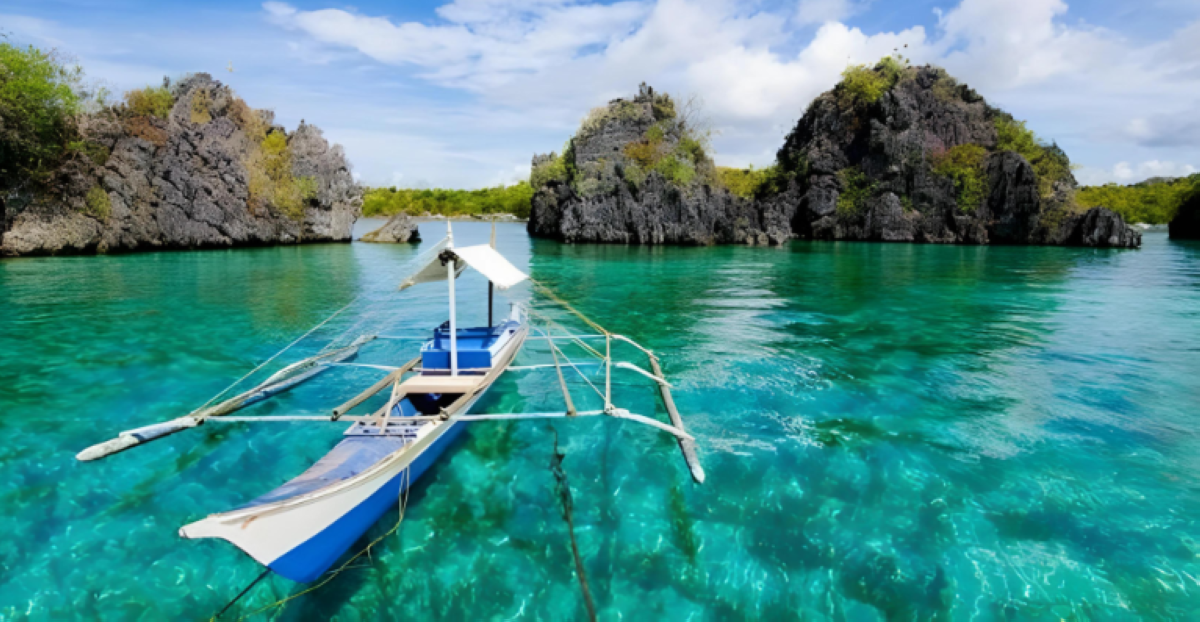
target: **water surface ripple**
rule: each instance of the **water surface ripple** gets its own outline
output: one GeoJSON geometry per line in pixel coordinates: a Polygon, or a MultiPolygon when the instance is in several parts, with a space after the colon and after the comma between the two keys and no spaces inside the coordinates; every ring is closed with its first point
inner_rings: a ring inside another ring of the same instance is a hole
{"type": "MultiPolygon", "coordinates": [[[[1200,441],[1200,244],[1172,242],[1152,231],[1138,251],[798,242],[780,249],[569,246],[527,238],[520,225],[502,225],[500,250],[603,325],[660,351],[709,476],[706,486],[693,486],[672,439],[645,426],[599,419],[478,423],[415,488],[401,528],[373,550],[372,559],[271,614],[277,619],[579,619],[584,613],[549,463],[555,434],[567,457],[579,542],[601,618],[648,620],[1186,620],[1200,617],[1200,441]]],[[[335,443],[343,425],[213,424],[92,464],[75,463],[73,453],[116,432],[186,413],[351,299],[357,303],[283,362],[381,323],[402,334],[424,329],[444,319],[445,288],[430,286],[395,294],[398,277],[420,248],[358,244],[0,261],[0,560],[0,619],[206,619],[258,574],[258,565],[224,542],[180,540],[178,526],[244,502],[297,474],[335,443]]],[[[253,410],[262,414],[318,413],[378,377],[371,370],[343,368],[253,410]]],[[[486,400],[490,411],[537,411],[560,407],[553,371],[507,377],[486,400]]],[[[641,377],[621,371],[614,386],[617,402],[639,413],[664,415],[641,377]]],[[[244,615],[302,589],[273,576],[236,607],[244,615]]],[[[460,280],[466,322],[482,321],[485,281],[472,275],[460,280]]],[[[405,355],[404,344],[389,341],[361,360],[384,363],[405,355]]],[[[487,226],[464,224],[455,229],[464,244],[486,240],[487,226]]],[[[600,403],[584,381],[574,378],[580,409],[600,403]]],[[[368,537],[384,534],[397,520],[393,511],[368,537]]],[[[543,308],[545,302],[523,288],[513,295],[543,308]]],[[[425,224],[425,239],[440,238],[441,225],[425,224]]],[[[532,344],[520,360],[533,362],[543,350],[532,344]]]]}

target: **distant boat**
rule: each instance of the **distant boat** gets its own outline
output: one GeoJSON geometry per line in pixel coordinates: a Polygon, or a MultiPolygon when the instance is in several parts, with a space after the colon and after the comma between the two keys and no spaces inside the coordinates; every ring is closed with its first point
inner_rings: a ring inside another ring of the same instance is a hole
{"type": "Polygon", "coordinates": [[[492,324],[493,289],[505,290],[529,279],[494,249],[494,243],[455,249],[449,223],[447,237],[432,248],[399,289],[446,279],[449,293],[449,320],[435,329],[416,357],[397,367],[365,365],[388,373],[385,377],[324,416],[226,416],[232,412],[286,390],[335,366],[348,364],[371,341],[396,337],[363,335],[347,346],[289,365],[247,392],[174,420],[129,431],[80,453],[79,460],[94,460],[209,421],[352,421],[343,441],[301,475],[238,508],[213,515],[180,528],[183,538],[219,538],[230,542],[276,574],[300,583],[318,579],[389,510],[396,507],[402,495],[444,452],[472,420],[607,415],[646,423],[677,436],[695,481],[702,482],[705,476],[695,455],[694,439],[686,433],[655,355],[627,338],[606,332],[590,335],[552,334],[548,327],[532,338],[529,311],[515,304],[507,318],[492,324]],[[467,414],[504,372],[554,368],[563,390],[565,411],[544,413],[467,414]],[[562,372],[568,367],[588,379],[556,344],[561,341],[575,344],[596,354],[605,370],[604,410],[577,412],[562,372]],[[611,400],[612,367],[638,372],[656,382],[672,422],[668,424],[615,407],[611,400]],[[489,279],[488,326],[459,329],[456,324],[455,279],[469,266],[489,279]],[[527,339],[547,341],[554,363],[516,368],[511,365],[527,339]],[[611,353],[613,341],[631,344],[648,355],[652,372],[625,362],[614,363],[611,353]],[[345,414],[390,387],[390,395],[383,407],[365,417],[345,414]],[[604,339],[604,354],[585,342],[604,339]]]}

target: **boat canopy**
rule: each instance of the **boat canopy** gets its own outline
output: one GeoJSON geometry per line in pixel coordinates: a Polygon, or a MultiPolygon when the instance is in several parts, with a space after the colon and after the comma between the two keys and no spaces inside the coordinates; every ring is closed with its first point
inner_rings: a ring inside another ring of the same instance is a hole
{"type": "Polygon", "coordinates": [[[480,272],[500,290],[505,290],[527,279],[528,276],[519,270],[493,248],[488,245],[477,245],[468,247],[452,249],[455,254],[470,267],[480,272]]]}
{"type": "Polygon", "coordinates": [[[524,274],[489,245],[479,245],[460,248],[452,248],[447,241],[443,241],[426,253],[430,258],[419,266],[406,278],[401,283],[399,289],[403,290],[418,284],[441,281],[447,278],[446,269],[441,260],[444,251],[448,250],[455,255],[456,266],[455,273],[456,279],[468,266],[481,273],[500,290],[505,290],[527,279],[528,275],[524,274]]]}

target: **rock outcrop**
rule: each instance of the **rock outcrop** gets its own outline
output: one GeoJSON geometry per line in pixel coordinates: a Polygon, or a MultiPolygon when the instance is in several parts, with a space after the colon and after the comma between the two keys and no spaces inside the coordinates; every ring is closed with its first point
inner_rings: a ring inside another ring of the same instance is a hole
{"type": "Polygon", "coordinates": [[[865,87],[851,78],[814,100],[777,155],[779,171],[790,180],[799,196],[797,236],[821,239],[981,244],[1057,244],[1128,247],[1140,246],[1141,235],[1118,215],[1103,208],[1084,210],[1074,207],[1073,194],[1077,186],[1066,155],[1055,146],[1043,144],[1010,115],[988,106],[982,97],[935,67],[907,67],[889,59],[873,69],[860,68],[858,78],[869,82],[865,87]]]}
{"type": "Polygon", "coordinates": [[[1169,225],[1169,237],[1173,239],[1188,240],[1200,240],[1200,182],[1197,182],[1196,188],[1180,207],[1178,213],[1169,225]]]}
{"type": "Polygon", "coordinates": [[[361,212],[362,193],[339,146],[330,146],[318,128],[303,123],[290,135],[274,123],[271,112],[252,110],[229,89],[206,74],[195,74],[170,87],[173,104],[165,117],[137,113],[125,107],[112,108],[86,117],[80,128],[91,155],[71,158],[47,186],[9,200],[0,253],[10,256],[350,241],[352,227],[361,212]]]}
{"type": "Polygon", "coordinates": [[[532,180],[535,190],[528,227],[530,234],[570,242],[707,245],[721,243],[765,243],[790,238],[787,228],[770,229],[752,200],[735,195],[715,182],[716,169],[705,151],[701,134],[689,125],[685,112],[677,111],[674,100],[643,85],[639,94],[630,100],[618,99],[592,112],[561,154],[534,156],[532,180]]]}
{"type": "Polygon", "coordinates": [[[362,236],[361,241],[376,243],[415,243],[420,241],[420,236],[417,224],[409,214],[402,212],[393,216],[381,227],[362,236]]]}
{"type": "Polygon", "coordinates": [[[702,149],[693,149],[691,128],[674,114],[673,102],[645,86],[633,100],[617,100],[591,114],[562,154],[534,157],[532,181],[535,191],[529,233],[571,242],[662,244],[779,243],[791,238],[963,244],[1061,244],[1126,247],[1140,246],[1141,234],[1107,209],[1082,210],[1073,199],[1077,185],[1064,152],[1042,142],[1009,115],[989,106],[982,97],[935,67],[910,67],[889,57],[874,68],[861,67],[847,72],[847,79],[812,102],[779,151],[774,168],[760,173],[761,184],[746,197],[729,192],[702,149]]]}

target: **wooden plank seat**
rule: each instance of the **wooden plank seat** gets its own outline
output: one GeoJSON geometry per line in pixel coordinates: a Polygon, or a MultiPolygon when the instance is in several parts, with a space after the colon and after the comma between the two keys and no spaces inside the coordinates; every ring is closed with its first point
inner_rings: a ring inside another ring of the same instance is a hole
{"type": "Polygon", "coordinates": [[[426,394],[430,393],[443,394],[464,394],[472,392],[482,384],[487,376],[482,375],[460,375],[456,376],[444,375],[416,375],[404,381],[400,386],[400,391],[404,394],[426,394]]]}

